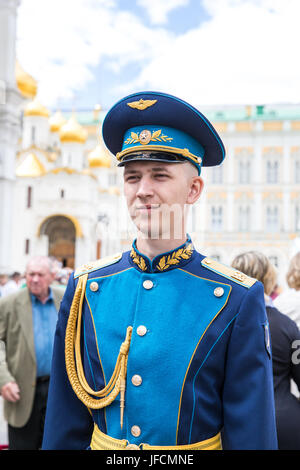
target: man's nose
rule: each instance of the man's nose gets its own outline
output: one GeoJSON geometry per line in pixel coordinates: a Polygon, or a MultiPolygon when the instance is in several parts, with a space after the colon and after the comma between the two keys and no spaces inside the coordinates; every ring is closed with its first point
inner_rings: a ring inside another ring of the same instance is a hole
{"type": "Polygon", "coordinates": [[[146,177],[144,177],[140,179],[137,191],[136,196],[142,198],[148,197],[153,195],[153,185],[150,178],[146,177]]]}

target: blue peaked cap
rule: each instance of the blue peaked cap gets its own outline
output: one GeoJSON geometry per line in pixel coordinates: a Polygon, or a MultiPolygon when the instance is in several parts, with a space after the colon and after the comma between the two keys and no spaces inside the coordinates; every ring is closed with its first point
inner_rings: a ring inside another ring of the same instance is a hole
{"type": "Polygon", "coordinates": [[[147,161],[181,162],[189,161],[197,167],[199,175],[203,166],[212,166],[219,165],[225,157],[225,149],[221,139],[212,125],[204,115],[185,101],[168,94],[157,92],[146,91],[132,94],[120,100],[108,111],[103,122],[102,131],[104,143],[107,147],[117,158],[120,166],[124,166],[127,162],[136,160],[147,161]]]}

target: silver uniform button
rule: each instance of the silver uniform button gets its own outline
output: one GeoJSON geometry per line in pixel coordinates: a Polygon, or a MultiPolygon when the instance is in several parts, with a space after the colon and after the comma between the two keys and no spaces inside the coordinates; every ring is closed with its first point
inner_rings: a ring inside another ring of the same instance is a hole
{"type": "Polygon", "coordinates": [[[153,286],[153,282],[150,280],[145,280],[143,283],[143,287],[148,290],[152,288],[153,286]]]}
{"type": "Polygon", "coordinates": [[[224,289],[221,287],[217,287],[216,289],[215,287],[214,294],[217,297],[221,297],[224,293],[224,289]]]}
{"type": "Polygon", "coordinates": [[[95,292],[97,291],[99,287],[97,282],[93,281],[95,282],[91,282],[90,286],[90,290],[94,292],[95,292]]]}
{"type": "Polygon", "coordinates": [[[143,336],[146,335],[147,331],[147,330],[146,326],[142,325],[140,325],[137,329],[137,333],[139,336],[143,336]]]}
{"type": "Polygon", "coordinates": [[[131,380],[133,385],[136,386],[140,386],[142,383],[142,377],[140,375],[137,374],[131,377],[133,378],[131,380]]]}
{"type": "Polygon", "coordinates": [[[139,426],[135,425],[131,427],[131,434],[135,437],[139,437],[141,433],[141,430],[139,426]]]}

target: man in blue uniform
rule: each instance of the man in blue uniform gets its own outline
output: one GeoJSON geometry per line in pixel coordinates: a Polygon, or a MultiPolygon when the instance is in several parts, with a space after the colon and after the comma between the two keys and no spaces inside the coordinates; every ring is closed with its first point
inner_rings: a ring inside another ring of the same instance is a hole
{"type": "Polygon", "coordinates": [[[180,450],[225,449],[277,449],[274,409],[271,356],[262,285],[254,279],[198,253],[186,232],[186,209],[199,199],[202,189],[201,166],[219,165],[226,155],[221,139],[207,119],[189,104],[175,97],[161,93],[141,92],[122,99],[107,114],[103,124],[103,138],[108,148],[124,168],[124,190],[130,215],[137,228],[137,236],[130,251],[94,262],[77,269],[70,279],[61,307],[56,333],[43,449],[91,449],[108,450],[137,449],[180,450]]]}

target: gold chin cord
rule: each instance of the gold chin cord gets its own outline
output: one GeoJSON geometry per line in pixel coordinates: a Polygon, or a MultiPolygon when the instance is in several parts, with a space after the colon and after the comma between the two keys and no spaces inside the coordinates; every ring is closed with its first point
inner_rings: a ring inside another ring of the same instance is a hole
{"type": "Polygon", "coordinates": [[[74,294],[67,325],[65,339],[65,358],[67,374],[71,385],[78,398],[90,409],[100,409],[110,405],[120,393],[120,424],[122,430],[125,401],[125,395],[126,377],[128,356],[132,332],[132,327],[128,326],[125,340],[121,345],[114,371],[111,378],[105,387],[101,390],[96,391],[92,390],[87,382],[85,377],[81,358],[80,343],[81,331],[82,309],[88,275],[87,273],[79,277],[77,286],[74,294]]]}

